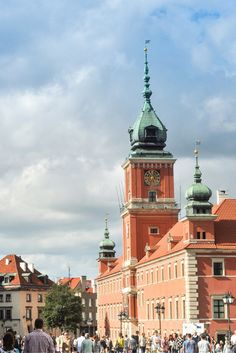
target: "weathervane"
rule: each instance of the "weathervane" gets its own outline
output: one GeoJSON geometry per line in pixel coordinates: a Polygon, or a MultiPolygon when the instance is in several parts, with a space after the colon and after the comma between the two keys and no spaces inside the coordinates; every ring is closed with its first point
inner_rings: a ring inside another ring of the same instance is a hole
{"type": "Polygon", "coordinates": [[[201,143],[200,140],[196,140],[195,142],[195,146],[194,153],[196,160],[196,166],[198,166],[198,162],[199,150],[198,145],[199,147],[201,143]]]}
{"type": "Polygon", "coordinates": [[[108,226],[108,219],[109,213],[106,213],[105,216],[105,227],[107,230],[108,226]]]}
{"type": "Polygon", "coordinates": [[[150,40],[145,40],[145,45],[144,49],[146,56],[147,54],[147,49],[148,51],[147,47],[147,44],[151,43],[150,42],[150,40]]]}

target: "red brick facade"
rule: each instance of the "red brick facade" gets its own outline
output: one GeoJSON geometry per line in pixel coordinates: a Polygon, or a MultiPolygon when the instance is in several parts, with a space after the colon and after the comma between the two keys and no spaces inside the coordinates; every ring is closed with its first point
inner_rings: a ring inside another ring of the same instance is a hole
{"type": "MultiPolygon", "coordinates": [[[[229,292],[236,298],[236,199],[225,199],[218,205],[212,206],[209,201],[211,190],[201,182],[201,173],[198,163],[198,151],[195,151],[196,159],[194,182],[188,190],[186,217],[178,221],[178,209],[174,197],[174,166],[175,160],[170,153],[164,151],[166,135],[166,130],[151,106],[147,60],[145,56],[145,101],[141,115],[130,130],[131,146],[130,156],[123,165],[124,172],[125,192],[124,206],[121,212],[123,225],[122,232],[122,254],[119,258],[102,256],[99,259],[99,276],[97,280],[98,310],[98,330],[100,334],[108,333],[115,339],[121,330],[129,335],[137,330],[149,334],[155,329],[160,329],[160,321],[155,309],[158,302],[166,308],[161,317],[162,332],[182,331],[183,323],[204,323],[210,334],[225,334],[228,329],[228,311],[222,300],[223,296],[229,292]],[[126,314],[121,321],[118,316],[121,312],[126,314]],[[154,181],[154,174],[158,178],[154,181]]],[[[236,299],[234,304],[230,305],[231,330],[236,329],[236,299]]]]}

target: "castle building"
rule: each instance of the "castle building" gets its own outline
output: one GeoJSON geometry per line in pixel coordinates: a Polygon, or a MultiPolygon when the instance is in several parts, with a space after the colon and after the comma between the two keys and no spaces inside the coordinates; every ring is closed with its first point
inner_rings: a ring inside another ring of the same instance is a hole
{"type": "Polygon", "coordinates": [[[228,331],[236,330],[236,302],[232,302],[236,294],[236,199],[229,199],[222,190],[218,205],[212,205],[210,199],[212,192],[202,181],[202,175],[199,164],[198,149],[195,150],[195,169],[193,173],[193,183],[186,191],[186,216],[178,220],[179,209],[174,197],[174,167],[175,159],[171,153],[166,151],[167,129],[157,115],[151,104],[150,78],[147,57],[147,49],[145,48],[144,87],[143,93],[144,101],[141,113],[134,124],[129,130],[131,148],[129,156],[123,164],[125,187],[125,200],[121,211],[122,225],[122,255],[116,258],[115,243],[110,239],[107,223],[105,227],[104,239],[100,242],[99,259],[99,275],[97,279],[98,328],[99,334],[109,334],[114,340],[121,331],[129,335],[137,331],[151,334],[154,329],[159,329],[160,333],[182,332],[183,325],[200,324],[212,334],[222,339],[228,331]]]}
{"type": "Polygon", "coordinates": [[[19,256],[12,254],[6,256],[0,260],[0,336],[2,337],[7,330],[8,329],[12,329],[18,333],[16,334],[23,336],[32,331],[35,319],[42,315],[42,310],[45,304],[45,300],[47,292],[52,287],[53,283],[48,277],[48,276],[41,273],[36,269],[35,269],[33,264],[30,264],[25,261],[19,256]]]}

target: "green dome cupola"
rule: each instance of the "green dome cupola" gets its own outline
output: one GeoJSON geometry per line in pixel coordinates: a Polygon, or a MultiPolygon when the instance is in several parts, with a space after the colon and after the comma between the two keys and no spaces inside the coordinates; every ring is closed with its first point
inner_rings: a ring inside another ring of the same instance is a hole
{"type": "Polygon", "coordinates": [[[198,156],[199,152],[196,148],[194,152],[195,156],[195,165],[194,182],[186,191],[185,195],[187,200],[186,213],[187,216],[198,215],[211,214],[211,211],[212,205],[209,201],[210,197],[212,196],[212,192],[209,187],[202,183],[202,179],[201,178],[202,174],[198,163],[198,156]]]}
{"type": "Polygon", "coordinates": [[[111,240],[109,236],[108,224],[108,220],[106,217],[105,222],[105,224],[104,239],[100,242],[99,247],[100,249],[99,254],[99,258],[101,259],[110,258],[114,258],[115,256],[115,249],[114,251],[115,246],[115,242],[111,240]]]}
{"type": "Polygon", "coordinates": [[[152,93],[149,82],[150,78],[147,57],[147,47],[145,46],[144,53],[145,51],[144,76],[144,88],[143,92],[144,102],[143,107],[141,113],[135,122],[133,127],[129,128],[130,139],[131,147],[131,155],[158,154],[164,156],[171,156],[170,152],[165,152],[164,149],[166,145],[167,134],[167,130],[166,128],[157,115],[151,103],[151,97],[152,93]]]}

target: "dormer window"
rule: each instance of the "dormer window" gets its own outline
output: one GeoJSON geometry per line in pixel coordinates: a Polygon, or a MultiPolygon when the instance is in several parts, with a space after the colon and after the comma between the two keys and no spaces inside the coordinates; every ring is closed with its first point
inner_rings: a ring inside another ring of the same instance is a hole
{"type": "Polygon", "coordinates": [[[39,275],[38,276],[38,277],[43,284],[48,284],[48,276],[46,275],[41,274],[39,275]]]}
{"type": "Polygon", "coordinates": [[[145,128],[145,141],[151,141],[149,142],[156,141],[157,135],[157,131],[158,129],[154,126],[149,126],[145,128]]]}
{"type": "Polygon", "coordinates": [[[10,283],[10,279],[9,276],[5,276],[4,279],[4,283],[6,284],[10,283]]]}

